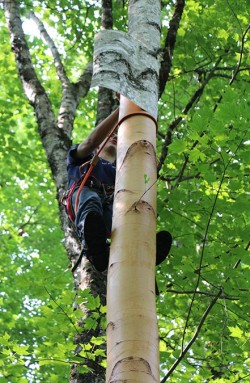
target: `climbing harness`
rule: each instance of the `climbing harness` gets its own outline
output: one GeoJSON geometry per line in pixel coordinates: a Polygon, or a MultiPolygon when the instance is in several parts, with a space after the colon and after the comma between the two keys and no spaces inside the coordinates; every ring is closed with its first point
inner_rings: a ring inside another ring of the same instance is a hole
{"type": "MultiPolygon", "coordinates": [[[[71,186],[63,195],[60,201],[63,205],[71,222],[74,222],[75,218],[75,213],[76,211],[72,204],[72,198],[73,194],[78,187],[77,195],[81,196],[80,195],[79,190],[80,188],[80,193],[83,188],[84,187],[80,185],[83,185],[83,177],[86,175],[84,174],[78,181],[74,182],[71,186]]],[[[105,205],[106,204],[112,203],[114,190],[114,185],[110,185],[104,184],[98,180],[98,179],[93,176],[89,175],[88,179],[84,182],[84,186],[87,186],[97,192],[102,194],[105,205]]]]}
{"type": "Polygon", "coordinates": [[[80,169],[88,164],[89,164],[89,168],[82,178],[75,182],[73,184],[66,192],[62,197],[61,201],[65,208],[69,218],[73,223],[75,218],[75,213],[77,212],[79,203],[79,198],[82,190],[85,186],[89,186],[87,184],[90,178],[93,183],[97,181],[101,184],[108,201],[108,197],[111,200],[112,195],[114,191],[114,186],[106,186],[104,185],[94,177],[91,177],[91,174],[94,168],[97,164],[99,160],[99,155],[115,131],[125,120],[131,117],[138,115],[144,115],[150,118],[154,121],[157,131],[157,122],[155,118],[146,111],[137,111],[125,115],[115,126],[109,134],[104,142],[92,159],[81,165],[80,169]],[[72,196],[77,187],[78,187],[75,203],[74,210],[72,204],[72,196]]]}

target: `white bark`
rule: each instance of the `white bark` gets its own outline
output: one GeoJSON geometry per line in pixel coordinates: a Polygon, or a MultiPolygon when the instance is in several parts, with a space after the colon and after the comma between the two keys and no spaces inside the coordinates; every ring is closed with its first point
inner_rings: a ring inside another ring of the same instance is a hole
{"type": "Polygon", "coordinates": [[[94,69],[92,82],[92,86],[103,86],[118,92],[123,95],[148,112],[156,118],[157,114],[158,91],[160,34],[160,2],[150,0],[138,1],[130,2],[129,13],[130,17],[129,22],[129,33],[117,31],[102,31],[97,34],[95,38],[94,55],[94,69]]]}
{"type": "Polygon", "coordinates": [[[130,0],[129,5],[129,11],[128,30],[131,35],[136,39],[142,43],[153,54],[157,54],[159,52],[160,44],[159,46],[161,31],[161,25],[160,21],[161,7],[160,1],[156,0],[130,0]]]}
{"type": "MultiPolygon", "coordinates": [[[[129,118],[122,123],[118,132],[118,153],[113,222],[112,229],[112,238],[108,280],[107,303],[107,368],[106,383],[123,382],[137,383],[135,382],[152,383],[159,382],[159,362],[158,333],[155,304],[155,243],[156,221],[156,190],[155,123],[149,117],[137,115],[129,118]],[[149,179],[149,184],[145,183],[145,173],[149,179]]],[[[121,117],[123,117],[123,96],[121,102],[121,117]]]]}

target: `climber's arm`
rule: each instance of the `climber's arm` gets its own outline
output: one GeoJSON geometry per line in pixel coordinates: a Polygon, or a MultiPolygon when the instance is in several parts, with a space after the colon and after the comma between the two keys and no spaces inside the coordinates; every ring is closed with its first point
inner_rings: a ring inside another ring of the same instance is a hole
{"type": "Polygon", "coordinates": [[[77,150],[74,155],[75,158],[80,159],[85,158],[99,146],[116,125],[118,121],[119,113],[119,108],[118,108],[113,112],[105,119],[96,126],[96,127],[84,141],[78,146],[77,150]]]}

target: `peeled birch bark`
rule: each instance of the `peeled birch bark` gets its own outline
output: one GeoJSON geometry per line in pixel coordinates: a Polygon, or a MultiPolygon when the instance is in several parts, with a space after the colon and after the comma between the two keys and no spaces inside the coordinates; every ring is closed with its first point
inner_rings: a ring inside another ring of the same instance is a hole
{"type": "Polygon", "coordinates": [[[156,117],[157,113],[158,89],[158,76],[157,72],[158,68],[158,63],[150,51],[131,36],[126,33],[118,31],[102,31],[95,37],[95,47],[94,70],[92,81],[92,86],[101,86],[109,88],[122,94],[133,101],[142,108],[156,117]]]}
{"type": "Polygon", "coordinates": [[[130,0],[129,5],[129,29],[128,33],[112,30],[103,30],[98,33],[95,38],[94,51],[94,60],[92,86],[100,86],[108,88],[120,93],[157,118],[157,111],[159,80],[160,35],[161,31],[160,20],[160,0],[130,0]]]}

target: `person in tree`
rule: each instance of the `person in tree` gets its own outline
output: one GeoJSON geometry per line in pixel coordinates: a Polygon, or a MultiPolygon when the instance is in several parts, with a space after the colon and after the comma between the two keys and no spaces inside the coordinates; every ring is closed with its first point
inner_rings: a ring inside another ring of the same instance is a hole
{"type": "Polygon", "coordinates": [[[117,136],[116,131],[112,134],[105,144],[103,148],[98,154],[98,160],[80,193],[79,192],[80,185],[82,180],[89,168],[90,162],[94,158],[96,153],[100,148],[107,137],[117,124],[118,120],[119,108],[118,108],[98,125],[82,143],[73,145],[68,152],[67,161],[68,185],[70,192],[68,196],[69,215],[75,226],[79,238],[82,244],[82,251],[81,256],[85,255],[98,271],[102,272],[108,267],[109,253],[109,246],[106,240],[110,237],[112,221],[113,198],[116,170],[116,152],[117,136]],[[76,206],[77,195],[79,199],[77,209],[76,206]]]}
{"type": "MultiPolygon", "coordinates": [[[[119,107],[97,126],[84,141],[71,147],[68,153],[67,160],[68,184],[69,190],[67,194],[67,209],[70,219],[74,224],[79,238],[82,244],[82,251],[78,260],[72,270],[74,271],[80,262],[82,256],[86,256],[89,261],[93,264],[97,271],[102,272],[107,269],[109,260],[109,246],[108,239],[110,238],[112,222],[114,187],[115,183],[116,169],[117,131],[116,127],[118,122],[119,107]],[[86,181],[86,175],[93,159],[95,164],[86,181]],[[81,185],[83,178],[85,183],[81,185]],[[98,151],[98,157],[95,155],[98,151]]],[[[169,252],[172,242],[172,238],[169,232],[165,231],[160,231],[157,235],[156,241],[157,245],[156,258],[156,266],[165,260],[169,252]]]]}

